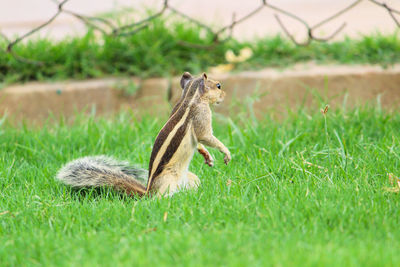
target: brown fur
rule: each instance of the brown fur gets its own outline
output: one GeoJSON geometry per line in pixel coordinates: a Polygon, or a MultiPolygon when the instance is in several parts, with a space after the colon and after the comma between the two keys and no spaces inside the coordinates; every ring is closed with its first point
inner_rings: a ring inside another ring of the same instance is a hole
{"type": "Polygon", "coordinates": [[[185,134],[187,130],[188,123],[190,119],[191,118],[187,117],[184,124],[181,126],[179,128],[169,144],[156,170],[153,175],[153,180],[157,178],[157,177],[162,171],[165,165],[169,163],[169,162],[180,145],[185,134]]]}
{"type": "Polygon", "coordinates": [[[204,74],[199,78],[193,79],[190,74],[186,73],[182,76],[181,83],[183,90],[181,98],[175,106],[169,120],[156,138],[156,143],[153,149],[150,165],[149,174],[149,178],[147,190],[156,191],[159,195],[172,194],[183,187],[189,187],[198,186],[199,182],[198,178],[187,170],[194,152],[198,147],[206,160],[206,163],[212,166],[213,160],[206,149],[201,144],[207,145],[218,149],[225,154],[224,160],[227,165],[231,158],[229,150],[216,138],[212,135],[211,114],[209,104],[222,102],[226,93],[216,87],[219,82],[211,80],[204,74]],[[169,143],[161,158],[156,154],[161,153],[161,148],[165,143],[169,135],[173,131],[174,136],[169,139],[169,143]],[[159,159],[158,166],[153,165],[157,156],[159,159]]]}
{"type": "Polygon", "coordinates": [[[169,134],[174,128],[179,121],[181,120],[183,115],[188,107],[190,101],[194,94],[196,90],[191,88],[199,85],[199,81],[192,81],[184,93],[183,98],[180,102],[177,103],[168,121],[161,130],[156,138],[153,148],[149,164],[149,176],[148,187],[151,186],[152,179],[151,172],[153,168],[153,163],[157,154],[167,138],[169,134]]]}
{"type": "MultiPolygon", "coordinates": [[[[177,103],[174,107],[171,113],[170,117],[177,111],[182,104],[184,99],[185,99],[189,87],[191,87],[191,83],[189,83],[193,80],[193,76],[188,72],[185,72],[182,76],[180,82],[181,87],[183,91],[181,97],[177,103]]],[[[198,145],[198,151],[203,157],[205,161],[205,164],[209,165],[211,168],[213,165],[213,159],[209,152],[208,151],[203,145],[199,144],[198,145]]]]}
{"type": "Polygon", "coordinates": [[[132,180],[120,179],[119,177],[115,177],[115,178],[112,185],[117,189],[125,192],[129,195],[134,195],[143,196],[146,192],[146,188],[142,185],[139,183],[132,182],[132,180]]]}

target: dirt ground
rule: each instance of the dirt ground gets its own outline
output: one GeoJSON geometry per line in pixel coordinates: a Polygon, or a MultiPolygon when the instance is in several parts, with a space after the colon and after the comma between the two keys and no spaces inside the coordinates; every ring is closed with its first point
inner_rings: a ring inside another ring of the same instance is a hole
{"type": "MultiPolygon", "coordinates": [[[[356,7],[319,29],[316,34],[321,37],[328,36],[344,22],[348,23],[344,30],[337,38],[342,38],[346,35],[354,37],[375,32],[390,33],[397,27],[386,10],[368,1],[364,0],[356,7]]],[[[1,0],[0,5],[0,29],[2,33],[9,37],[22,34],[47,20],[56,12],[57,7],[53,0],[15,0],[11,1],[1,0]]],[[[234,12],[238,19],[259,5],[260,1],[252,0],[239,0],[235,1],[227,0],[169,0],[170,5],[190,16],[201,20],[217,27],[229,23],[234,12]]],[[[294,13],[308,22],[312,25],[333,14],[353,2],[349,0],[275,0],[268,3],[294,13]]],[[[131,8],[144,11],[147,7],[153,10],[159,9],[164,1],[161,0],[70,0],[64,8],[86,15],[93,15],[114,12],[118,10],[127,10],[131,8]]],[[[253,17],[235,28],[234,35],[240,39],[246,39],[268,35],[272,35],[282,31],[274,17],[275,11],[266,8],[253,17]]],[[[50,26],[40,31],[40,35],[58,39],[70,35],[82,33],[85,29],[81,22],[68,15],[62,14],[50,26]]],[[[285,16],[281,17],[288,29],[300,40],[305,36],[306,32],[303,25],[285,16]]],[[[400,0],[389,0],[384,2],[400,11],[400,0]]]]}

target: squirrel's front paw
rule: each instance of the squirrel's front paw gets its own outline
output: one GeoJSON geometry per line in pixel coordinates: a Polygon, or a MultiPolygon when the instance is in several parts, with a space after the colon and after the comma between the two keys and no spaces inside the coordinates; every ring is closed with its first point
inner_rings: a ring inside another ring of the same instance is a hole
{"type": "Polygon", "coordinates": [[[199,153],[204,157],[205,163],[206,164],[211,167],[215,166],[214,165],[214,161],[212,157],[208,151],[204,148],[200,148],[199,150],[198,148],[199,153]]]}
{"type": "Polygon", "coordinates": [[[215,166],[214,165],[214,161],[210,154],[209,155],[208,153],[209,157],[205,158],[205,164],[206,164],[211,167],[215,166]]]}
{"type": "Polygon", "coordinates": [[[224,161],[226,165],[230,162],[231,158],[231,155],[229,151],[225,153],[224,161]]]}

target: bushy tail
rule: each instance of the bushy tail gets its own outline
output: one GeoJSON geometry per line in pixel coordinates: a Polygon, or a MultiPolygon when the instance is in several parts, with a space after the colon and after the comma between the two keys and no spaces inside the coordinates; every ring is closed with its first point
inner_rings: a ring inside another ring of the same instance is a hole
{"type": "Polygon", "coordinates": [[[72,187],[84,188],[82,187],[96,187],[111,186],[117,190],[126,192],[128,194],[137,195],[141,196],[145,194],[148,175],[147,170],[132,166],[127,162],[119,162],[112,158],[105,156],[90,156],[77,159],[68,163],[60,169],[55,178],[72,187]]]}

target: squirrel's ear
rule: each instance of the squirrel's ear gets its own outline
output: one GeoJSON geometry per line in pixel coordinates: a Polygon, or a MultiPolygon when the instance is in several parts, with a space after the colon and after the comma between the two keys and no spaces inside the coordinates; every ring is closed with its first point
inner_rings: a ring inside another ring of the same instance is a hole
{"type": "Polygon", "coordinates": [[[204,94],[206,90],[206,85],[207,77],[206,73],[203,73],[201,76],[202,79],[200,81],[199,88],[200,94],[204,94]]]}
{"type": "Polygon", "coordinates": [[[181,88],[184,89],[187,83],[193,78],[191,74],[189,72],[185,72],[182,76],[180,82],[181,88]]]}
{"type": "Polygon", "coordinates": [[[202,95],[204,94],[206,89],[205,90],[205,85],[206,79],[204,79],[203,75],[201,80],[200,78],[199,88],[198,86],[200,94],[202,95]]]}

